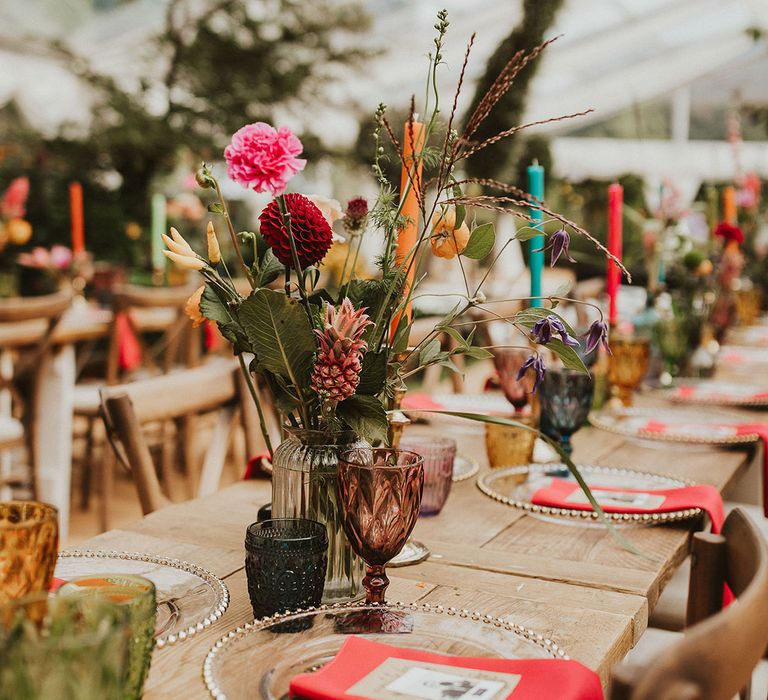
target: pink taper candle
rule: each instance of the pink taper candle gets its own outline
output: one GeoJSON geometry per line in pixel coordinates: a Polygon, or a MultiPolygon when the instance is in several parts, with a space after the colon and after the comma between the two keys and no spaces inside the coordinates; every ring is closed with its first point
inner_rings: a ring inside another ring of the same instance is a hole
{"type": "MultiPolygon", "coordinates": [[[[609,186],[608,225],[608,239],[607,243],[609,252],[615,256],[618,260],[622,260],[622,222],[623,188],[619,183],[614,183],[609,186]]],[[[609,259],[607,263],[607,281],[606,288],[609,301],[609,323],[613,326],[618,320],[617,299],[620,280],[620,271],[618,266],[614,261],[609,259]]]]}

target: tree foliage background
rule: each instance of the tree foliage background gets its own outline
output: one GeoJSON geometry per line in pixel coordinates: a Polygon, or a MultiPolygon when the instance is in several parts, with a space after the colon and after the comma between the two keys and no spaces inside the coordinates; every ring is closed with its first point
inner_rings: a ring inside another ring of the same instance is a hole
{"type": "MultiPolygon", "coordinates": [[[[341,66],[354,65],[366,56],[365,50],[353,47],[347,36],[367,29],[369,20],[361,0],[266,0],[255,4],[244,0],[215,0],[200,11],[198,3],[171,0],[167,9],[164,29],[146,45],[148,74],[142,76],[135,89],[128,89],[110,76],[97,73],[69,47],[59,44],[46,47],[69,65],[89,87],[93,102],[93,120],[87,137],[59,136],[45,139],[28,127],[12,104],[0,113],[0,126],[8,136],[0,167],[0,184],[21,173],[29,174],[31,185],[28,217],[35,230],[34,243],[44,245],[67,241],[69,225],[67,182],[77,179],[83,183],[88,247],[97,257],[129,262],[135,246],[121,231],[132,221],[143,227],[142,237],[147,246],[151,190],[176,166],[180,152],[218,158],[231,133],[248,121],[270,121],[313,100],[323,99],[316,89],[341,66]]],[[[320,140],[305,131],[302,139],[310,158],[323,151],[320,140]]]]}

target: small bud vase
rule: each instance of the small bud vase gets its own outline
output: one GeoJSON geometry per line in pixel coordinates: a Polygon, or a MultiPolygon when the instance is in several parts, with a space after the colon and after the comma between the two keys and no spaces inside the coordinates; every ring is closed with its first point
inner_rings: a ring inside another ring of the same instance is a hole
{"type": "Polygon", "coordinates": [[[289,430],[289,436],[276,448],[273,457],[272,496],[272,518],[306,518],[326,524],[328,535],[328,561],[322,602],[329,604],[357,599],[363,596],[362,581],[365,571],[363,560],[352,551],[342,527],[337,494],[338,468],[338,454],[346,449],[371,447],[366,441],[359,439],[352,431],[333,435],[325,431],[311,430],[289,430]]]}

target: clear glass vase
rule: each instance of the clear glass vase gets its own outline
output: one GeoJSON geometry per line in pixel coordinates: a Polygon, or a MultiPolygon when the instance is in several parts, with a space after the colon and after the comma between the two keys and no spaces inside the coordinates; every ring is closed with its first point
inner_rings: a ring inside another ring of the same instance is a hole
{"type": "Polygon", "coordinates": [[[352,447],[371,447],[352,432],[345,432],[335,435],[316,430],[290,430],[288,438],[279,445],[273,456],[272,497],[272,518],[303,517],[325,523],[328,533],[328,560],[323,598],[324,603],[347,601],[361,597],[363,593],[361,583],[364,573],[364,562],[352,550],[342,528],[337,492],[339,452],[352,447]]]}

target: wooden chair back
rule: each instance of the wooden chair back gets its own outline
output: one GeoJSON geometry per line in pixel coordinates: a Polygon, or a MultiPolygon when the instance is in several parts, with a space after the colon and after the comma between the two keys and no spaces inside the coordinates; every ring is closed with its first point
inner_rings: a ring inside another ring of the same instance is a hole
{"type": "Polygon", "coordinates": [[[168,372],[175,365],[193,367],[200,363],[200,332],[193,327],[185,312],[186,302],[196,288],[192,286],[160,287],[144,287],[132,285],[122,285],[114,291],[113,304],[114,319],[110,335],[106,377],[108,384],[117,384],[121,379],[121,370],[119,362],[119,335],[118,316],[124,314],[141,350],[143,365],[160,373],[168,372]],[[174,315],[171,323],[167,323],[167,317],[154,324],[150,322],[139,323],[131,311],[147,315],[165,310],[174,315]],[[156,349],[149,346],[146,340],[146,334],[153,331],[161,332],[161,336],[156,349]]]}
{"type": "Polygon", "coordinates": [[[762,657],[768,643],[768,545],[756,525],[743,510],[736,508],[727,517],[722,534],[696,533],[693,540],[691,559],[692,563],[687,616],[689,626],[683,638],[663,651],[645,668],[623,664],[613,672],[611,700],[730,700],[748,687],[754,669],[762,657]],[[722,610],[723,588],[726,582],[737,598],[736,602],[722,610]]]}
{"type": "Polygon", "coordinates": [[[217,419],[200,472],[197,495],[201,496],[216,490],[226,456],[230,433],[237,416],[251,415],[240,409],[240,403],[253,401],[251,396],[244,393],[238,375],[239,369],[235,363],[222,361],[210,363],[196,368],[180,370],[164,375],[122,385],[106,386],[101,389],[102,414],[108,435],[118,458],[133,475],[143,512],[147,514],[168,504],[169,500],[163,492],[143,429],[146,424],[167,421],[186,416],[217,411],[217,419]]]}

